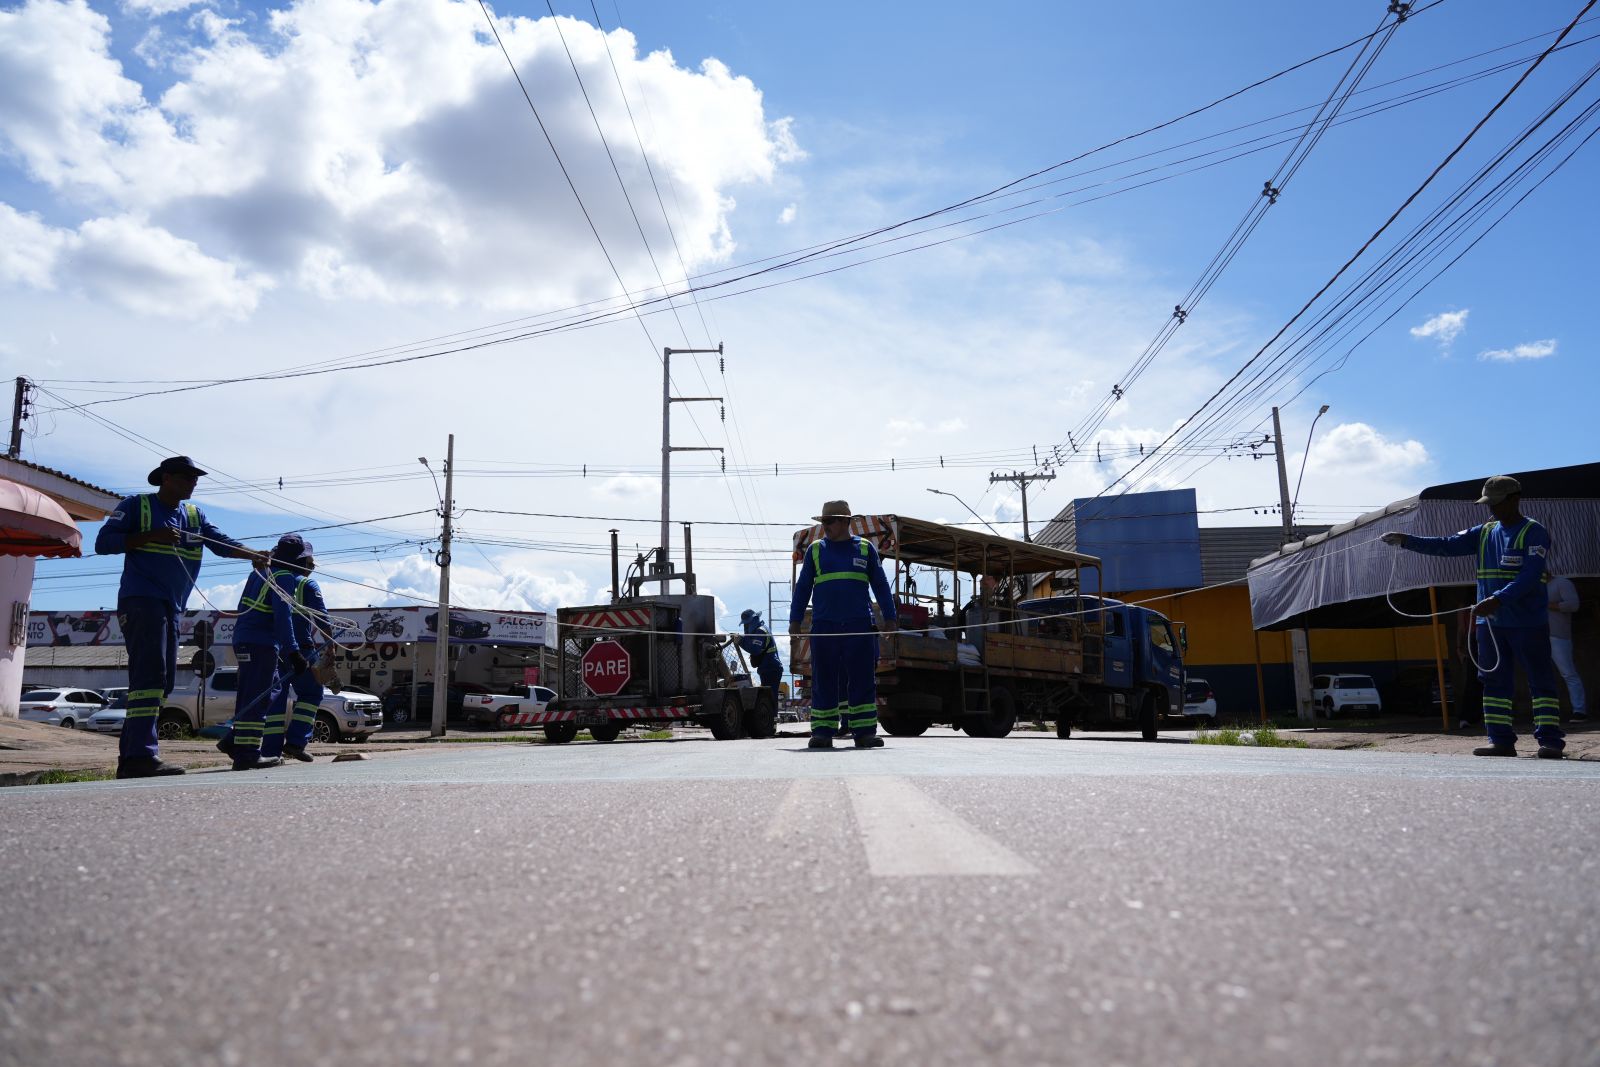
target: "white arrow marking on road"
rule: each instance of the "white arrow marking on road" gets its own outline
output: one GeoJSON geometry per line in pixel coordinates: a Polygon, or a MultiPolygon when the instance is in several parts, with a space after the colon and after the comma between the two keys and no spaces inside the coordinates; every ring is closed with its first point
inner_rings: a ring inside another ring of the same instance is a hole
{"type": "Polygon", "coordinates": [[[878,877],[952,875],[1022,876],[1039,873],[1031,863],[965,822],[905,779],[890,777],[864,777],[848,779],[847,788],[873,876],[878,877]]]}

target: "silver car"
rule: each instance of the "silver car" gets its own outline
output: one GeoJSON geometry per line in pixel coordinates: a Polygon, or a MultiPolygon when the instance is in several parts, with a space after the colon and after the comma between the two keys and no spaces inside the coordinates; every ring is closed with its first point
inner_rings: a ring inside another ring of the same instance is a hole
{"type": "Polygon", "coordinates": [[[50,724],[72,729],[86,722],[95,713],[104,709],[107,701],[97,693],[87,690],[63,688],[59,689],[37,689],[23,693],[20,699],[19,718],[23,720],[50,724]]]}

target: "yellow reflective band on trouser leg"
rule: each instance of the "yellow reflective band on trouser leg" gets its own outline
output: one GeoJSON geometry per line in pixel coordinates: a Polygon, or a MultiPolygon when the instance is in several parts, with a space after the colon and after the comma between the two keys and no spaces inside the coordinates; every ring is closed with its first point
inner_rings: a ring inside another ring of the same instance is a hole
{"type": "Polygon", "coordinates": [[[878,721],[876,703],[851,706],[848,710],[850,729],[860,729],[877,726],[878,721]]]}
{"type": "Polygon", "coordinates": [[[296,702],[293,709],[292,722],[314,724],[318,705],[302,702],[296,702]]]}
{"type": "Polygon", "coordinates": [[[234,746],[236,750],[241,749],[259,750],[262,743],[263,724],[254,722],[244,722],[234,721],[234,746]]]}
{"type": "Polygon", "coordinates": [[[163,691],[159,689],[150,689],[146,690],[129,690],[125,719],[153,718],[158,716],[163,695],[163,691]]]}
{"type": "Polygon", "coordinates": [[[267,736],[276,735],[283,735],[286,731],[286,720],[284,712],[280,711],[266,717],[263,732],[267,736]]]}
{"type": "Polygon", "coordinates": [[[831,728],[836,728],[839,720],[839,707],[822,708],[813,706],[810,718],[813,727],[824,726],[831,728]]]}

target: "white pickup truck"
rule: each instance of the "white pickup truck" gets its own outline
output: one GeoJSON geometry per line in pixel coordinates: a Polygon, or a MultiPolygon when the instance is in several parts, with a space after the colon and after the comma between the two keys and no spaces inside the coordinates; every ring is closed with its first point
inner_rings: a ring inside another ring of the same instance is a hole
{"type": "Polygon", "coordinates": [[[531,715],[545,710],[548,703],[557,698],[557,693],[547,687],[536,685],[511,686],[512,692],[504,694],[466,694],[463,698],[463,714],[470,723],[503,729],[530,728],[534,725],[531,715]]]}
{"type": "MultiPolygon", "coordinates": [[[[234,716],[238,685],[238,668],[218,668],[206,681],[204,720],[199,712],[199,687],[193,682],[175,688],[167,697],[158,720],[158,735],[164,739],[175,739],[230,720],[234,716]]],[[[313,730],[313,739],[320,742],[335,742],[346,739],[364,740],[383,726],[382,704],[377,697],[358,688],[346,686],[337,694],[330,691],[324,694],[313,730]]]]}

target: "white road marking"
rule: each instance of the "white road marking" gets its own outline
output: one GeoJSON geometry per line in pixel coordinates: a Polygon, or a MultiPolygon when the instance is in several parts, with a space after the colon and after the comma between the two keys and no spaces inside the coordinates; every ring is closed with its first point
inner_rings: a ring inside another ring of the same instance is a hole
{"type": "Polygon", "coordinates": [[[804,835],[815,813],[825,810],[829,801],[837,797],[840,783],[837,779],[797,778],[792,783],[768,824],[765,835],[766,839],[773,840],[792,835],[804,835]]]}
{"type": "Polygon", "coordinates": [[[906,779],[890,777],[864,777],[848,779],[846,785],[873,876],[881,877],[949,875],[1024,876],[1039,873],[1031,863],[973,827],[928,796],[906,779]]]}

